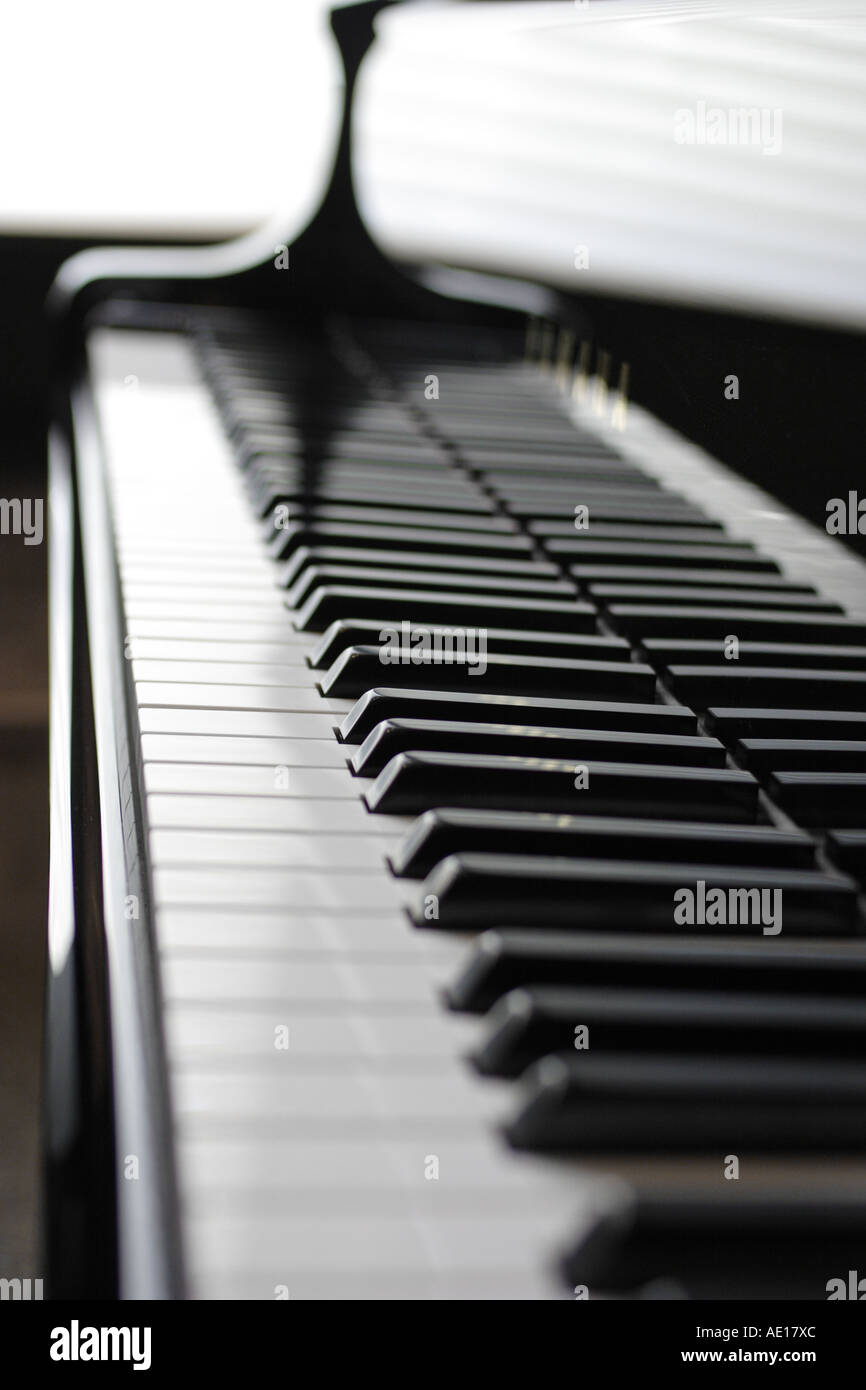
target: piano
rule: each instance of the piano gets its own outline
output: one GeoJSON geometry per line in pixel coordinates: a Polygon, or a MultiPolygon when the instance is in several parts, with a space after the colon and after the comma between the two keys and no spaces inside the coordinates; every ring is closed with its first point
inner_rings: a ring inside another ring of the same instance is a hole
{"type": "Polygon", "coordinates": [[[219,248],[88,251],[64,265],[51,295],[58,337],[57,403],[50,444],[51,740],[52,832],[45,1124],[47,1285],[52,1298],[195,1300],[823,1299],[856,1265],[866,1232],[866,960],[861,892],[866,878],[866,570],[861,559],[626,398],[625,383],[587,368],[579,297],[535,282],[464,276],[452,291],[399,268],[374,243],[357,208],[352,173],[352,97],[381,3],[336,9],[331,20],[345,66],[345,108],[331,181],[319,211],[279,265],[272,232],[219,248]]]}

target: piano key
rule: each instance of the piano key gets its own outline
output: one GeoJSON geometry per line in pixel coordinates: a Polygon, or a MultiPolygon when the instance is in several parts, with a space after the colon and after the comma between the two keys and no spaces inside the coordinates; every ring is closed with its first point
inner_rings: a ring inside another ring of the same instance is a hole
{"type": "MultiPolygon", "coordinates": [[[[661,537],[657,540],[596,539],[596,528],[591,528],[583,535],[576,534],[574,540],[550,539],[545,541],[545,551],[552,557],[563,561],[582,559],[588,563],[597,563],[606,558],[625,564],[659,564],[680,569],[717,567],[734,570],[778,572],[776,562],[747,546],[738,546],[732,543],[692,544],[661,537]]],[[[603,585],[593,586],[593,592],[601,592],[603,585]]]]}
{"type": "Polygon", "coordinates": [[[713,706],[704,711],[704,722],[707,729],[729,745],[742,738],[801,739],[806,736],[817,740],[854,739],[866,739],[866,711],[820,709],[750,708],[713,706]]]}
{"type": "Polygon", "coordinates": [[[821,708],[857,710],[866,705],[866,671],[807,670],[776,667],[747,667],[740,669],[732,662],[726,665],[708,666],[675,664],[665,669],[676,698],[698,710],[717,704],[742,704],[773,705],[789,708],[821,708]]]}
{"type": "Polygon", "coordinates": [[[141,741],[142,763],[229,764],[291,769],[304,768],[345,769],[346,751],[332,738],[308,738],[296,739],[255,736],[221,736],[143,733],[141,741]]]}
{"type": "MultiPolygon", "coordinates": [[[[319,514],[320,509],[357,511],[359,521],[367,514],[384,516],[391,510],[408,515],[413,509],[438,519],[442,526],[466,525],[470,530],[508,519],[496,515],[494,502],[474,486],[450,479],[445,497],[441,485],[383,479],[359,478],[355,469],[340,477],[329,474],[318,482],[309,478],[301,468],[290,473],[284,470],[265,470],[251,479],[248,491],[258,516],[269,521],[268,531],[275,529],[274,511],[277,507],[288,506],[290,518],[299,513],[319,514]]],[[[282,513],[276,520],[282,523],[282,513]]]]}
{"type": "MultiPolygon", "coordinates": [[[[515,629],[484,627],[484,635],[487,651],[497,654],[583,658],[591,660],[626,660],[632,649],[624,639],[599,635],[580,635],[526,631],[515,629]]],[[[325,669],[348,647],[386,640],[382,629],[393,631],[393,625],[382,619],[346,619],[333,622],[310,653],[309,664],[313,669],[325,669]]],[[[417,644],[453,640],[453,630],[440,625],[431,627],[407,622],[399,633],[401,646],[413,647],[417,644]]]]}
{"type": "Polygon", "coordinates": [[[291,903],[293,911],[364,912],[395,909],[400,901],[394,882],[378,872],[378,865],[373,861],[367,872],[347,869],[333,875],[319,873],[313,865],[310,870],[291,868],[270,869],[260,866],[219,865],[168,867],[156,867],[152,874],[154,901],[159,905],[233,907],[253,914],[258,908],[291,903]]]}
{"type": "Polygon", "coordinates": [[[445,993],[452,1009],[482,1014],[511,989],[532,985],[571,985],[582,988],[600,986],[642,989],[723,990],[738,992],[818,994],[862,999],[866,993],[866,954],[858,942],[770,939],[762,937],[675,937],[619,933],[508,928],[483,931],[445,993]]]}
{"type": "MultiPolygon", "coordinates": [[[[330,565],[310,565],[287,592],[287,602],[290,608],[298,609],[314,596],[317,589],[331,588],[342,585],[390,590],[417,585],[418,591],[441,590],[447,595],[462,592],[476,595],[480,601],[505,595],[562,600],[575,594],[573,582],[564,579],[516,577],[509,578],[493,573],[458,573],[454,570],[406,569],[387,567],[366,567],[360,564],[330,565]]],[[[369,615],[356,607],[352,615],[359,617],[369,615]]],[[[348,616],[344,608],[340,614],[332,614],[328,621],[334,616],[348,616]]],[[[404,607],[399,616],[405,618],[407,611],[404,607]]],[[[409,608],[414,619],[416,615],[415,608],[409,608]]],[[[380,602],[376,611],[380,611],[384,605],[380,602]]],[[[446,621],[440,612],[439,621],[446,621]]]]}
{"type": "Polygon", "coordinates": [[[555,492],[544,489],[510,495],[497,488],[499,499],[509,516],[524,520],[529,533],[541,537],[569,537],[575,534],[574,505],[583,505],[589,508],[590,524],[594,526],[597,522],[615,524],[639,523],[651,529],[644,533],[650,538],[657,527],[686,528],[699,527],[715,538],[723,534],[723,524],[702,514],[699,510],[668,495],[630,487],[605,488],[595,485],[582,485],[555,492]]]}
{"type": "MultiPolygon", "coordinates": [[[[253,831],[355,833],[359,825],[357,803],[351,799],[341,798],[306,800],[295,798],[283,798],[167,794],[159,795],[152,793],[147,798],[148,823],[152,829],[253,831]]],[[[378,833],[388,820],[382,817],[369,817],[361,826],[370,833],[378,833]]]]}
{"type": "Polygon", "coordinates": [[[393,759],[364,794],[368,810],[382,814],[419,814],[438,805],[482,809],[560,811],[567,813],[602,815],[639,811],[641,815],[663,818],[752,822],[756,817],[758,785],[749,774],[728,770],[660,767],[622,763],[495,757],[468,754],[402,753],[393,759]],[[574,783],[586,775],[587,784],[579,790],[574,783]]]}
{"type": "Polygon", "coordinates": [[[863,1058],[866,1054],[866,1014],[862,1000],[776,994],[740,994],[709,989],[684,991],[670,988],[574,987],[533,985],[508,992],[490,1012],[471,1060],[483,1075],[515,1078],[546,1055],[574,1048],[600,1056],[624,1052],[721,1055],[863,1058]]]}
{"type": "MultiPolygon", "coordinates": [[[[314,834],[249,831],[182,831],[157,829],[150,832],[149,846],[152,862],[161,867],[218,865],[263,866],[273,868],[316,868],[323,872],[367,868],[394,843],[394,838],[359,834],[314,834]]],[[[210,917],[198,927],[198,937],[204,945],[218,946],[210,917]]],[[[275,938],[286,944],[290,923],[282,912],[275,927],[275,938]]],[[[396,940],[392,924],[388,925],[387,940],[396,940]]],[[[237,940],[237,923],[231,928],[233,939],[237,940]]]]}
{"type": "Polygon", "coordinates": [[[378,687],[367,691],[353,706],[340,725],[340,737],[345,744],[361,743],[382,720],[392,718],[412,718],[454,720],[486,723],[517,724],[529,719],[556,727],[573,724],[577,727],[693,736],[697,730],[696,717],[688,708],[678,705],[551,699],[529,696],[503,696],[486,693],[437,691],[378,687]]]}
{"type": "Polygon", "coordinates": [[[423,545],[415,546],[411,549],[366,549],[349,545],[300,546],[279,569],[281,582],[285,588],[296,587],[299,579],[309,568],[328,569],[349,566],[359,569],[363,583],[363,573],[392,569],[399,571],[421,568],[426,572],[456,574],[453,587],[458,587],[465,577],[481,578],[515,576],[525,580],[560,580],[559,568],[547,560],[535,557],[528,545],[521,554],[505,558],[500,555],[464,555],[451,543],[436,547],[446,553],[424,553],[423,545]]]}
{"type": "MultiPolygon", "coordinates": [[[[313,500],[289,508],[289,523],[316,527],[326,524],[384,528],[385,539],[395,530],[417,532],[443,531],[443,543],[447,546],[455,532],[463,532],[513,536],[518,534],[516,521],[492,512],[493,503],[486,499],[486,510],[479,501],[474,511],[445,513],[428,509],[381,505],[338,504],[313,500]]],[[[273,521],[269,518],[271,524],[263,534],[273,530],[273,521]]]]}
{"type": "MultiPolygon", "coordinates": [[[[799,593],[815,595],[815,588],[809,584],[793,582],[782,574],[770,574],[763,571],[729,570],[714,568],[689,568],[686,582],[681,570],[663,564],[643,566],[612,563],[579,563],[568,566],[568,572],[581,584],[592,587],[595,583],[641,585],[650,584],[668,589],[680,589],[685,581],[690,588],[711,588],[779,590],[788,593],[799,593]]],[[[671,601],[676,597],[672,592],[671,601]]]]}
{"type": "Polygon", "coordinates": [[[410,910],[416,923],[450,930],[494,926],[581,928],[633,931],[742,933],[757,935],[850,935],[857,930],[856,885],[849,879],[817,871],[755,868],[749,866],[553,858],[459,852],[440,862],[423,881],[410,910]],[[720,898],[719,922],[707,921],[713,906],[707,897],[720,898]],[[438,916],[429,919],[425,910],[431,898],[436,900],[438,916]],[[685,901],[696,921],[678,916],[685,901]],[[692,896],[686,901],[678,895],[686,891],[692,896]],[[735,915],[747,920],[728,921],[735,915]]]}
{"type": "Polygon", "coordinates": [[[587,1234],[585,1229],[571,1242],[561,1262],[569,1287],[590,1287],[627,1294],[660,1280],[684,1299],[735,1300],[797,1299],[810,1301],[827,1299],[827,1270],[847,1271],[856,1267],[863,1240],[863,1206],[858,1193],[846,1191],[837,1184],[790,1191],[721,1193],[670,1191],[624,1194],[620,1212],[612,1216],[606,1212],[587,1234]],[[713,1250],[712,1261],[706,1261],[706,1250],[713,1250]]]}
{"type": "Polygon", "coordinates": [[[800,824],[810,827],[866,828],[866,772],[818,772],[776,771],[769,779],[770,793],[779,805],[800,824]]]}
{"type": "MultiPolygon", "coordinates": [[[[343,959],[333,952],[303,956],[277,953],[267,958],[265,969],[255,956],[237,951],[208,951],[182,947],[162,952],[160,964],[166,1006],[175,1009],[231,1008],[259,1012],[270,1025],[272,1039],[274,1023],[296,1013],[315,1016],[411,1014],[419,1010],[429,1018],[436,1016],[431,1004],[431,978],[419,959],[396,956],[392,958],[361,952],[343,959]]],[[[452,1072],[452,1081],[463,1082],[461,1074],[452,1072]]],[[[259,1083],[266,1083],[268,1078],[259,1072],[259,1083]]],[[[193,909],[176,907],[171,912],[193,909]]],[[[350,913],[341,913],[349,922],[350,913]]],[[[381,905],[374,911],[386,911],[381,905]]]]}
{"type": "Polygon", "coordinates": [[[401,845],[393,850],[390,861],[396,875],[422,879],[445,857],[458,852],[536,854],[546,857],[635,859],[698,864],[728,864],[812,868],[816,842],[802,831],[781,831],[774,827],[629,819],[625,817],[557,816],[532,813],[438,809],[425,812],[410,829],[401,845]]]}
{"type": "MultiPolygon", "coordinates": [[[[738,640],[736,660],[742,665],[754,666],[807,667],[825,669],[866,671],[866,647],[795,643],[748,642],[738,640]]],[[[660,665],[705,663],[709,665],[718,663],[720,656],[724,656],[725,642],[701,639],[670,639],[653,638],[642,641],[640,647],[647,660],[660,665]]]]}
{"type": "Polygon", "coordinates": [[[397,753],[412,750],[565,758],[579,761],[583,757],[619,761],[714,767],[724,767],[726,756],[724,746],[716,740],[703,737],[599,731],[595,730],[488,724],[432,720],[388,719],[374,728],[351,759],[351,768],[359,776],[375,776],[397,753]]]}
{"type": "Polygon", "coordinates": [[[816,740],[754,739],[749,738],[738,741],[735,750],[740,762],[759,777],[775,770],[815,772],[832,771],[866,772],[866,740],[816,740]]]}
{"type": "Polygon", "coordinates": [[[814,611],[776,612],[769,609],[754,610],[736,606],[740,598],[732,595],[730,607],[710,605],[705,608],[694,606],[694,598],[682,605],[672,597],[662,604],[630,603],[609,603],[607,610],[615,627],[632,636],[645,639],[655,635],[664,638],[711,638],[722,641],[732,632],[742,641],[781,641],[829,643],[860,646],[866,643],[866,624],[856,622],[841,615],[814,611]]]}
{"type": "Polygon", "coordinates": [[[594,606],[575,597],[506,597],[502,594],[458,592],[388,585],[378,588],[347,584],[323,584],[317,586],[304,602],[294,619],[298,631],[324,632],[331,622],[350,615],[357,619],[370,617],[400,623],[409,616],[413,623],[428,622],[434,625],[483,626],[488,624],[525,622],[538,631],[594,633],[597,615],[594,606]]]}
{"type": "Polygon", "coordinates": [[[382,560],[386,554],[396,564],[408,564],[415,553],[447,556],[453,567],[465,557],[519,558],[524,559],[534,554],[534,545],[528,537],[518,534],[504,534],[499,531],[460,531],[427,526],[407,527],[300,519],[291,518],[287,525],[279,527],[272,545],[273,559],[285,559],[296,556],[301,549],[308,549],[311,561],[322,551],[324,560],[346,558],[346,551],[364,550],[382,560]],[[388,549],[392,544],[395,548],[393,558],[388,549]]]}
{"type": "Polygon", "coordinates": [[[135,684],[141,706],[184,707],[202,711],[210,709],[300,712],[321,712],[324,708],[316,691],[301,685],[287,687],[269,686],[214,684],[206,682],[170,682],[140,681],[135,684]]]}
{"type": "MultiPolygon", "coordinates": [[[[645,516],[633,521],[620,517],[609,520],[600,518],[595,508],[587,503],[589,514],[586,525],[578,529],[573,521],[532,523],[529,528],[531,534],[542,537],[547,552],[563,555],[580,554],[585,541],[622,541],[655,547],[660,544],[669,544],[678,551],[682,548],[709,546],[713,551],[724,551],[724,557],[750,555],[756,557],[760,563],[747,567],[757,574],[767,571],[754,551],[724,533],[716,522],[713,526],[701,524],[670,526],[657,522],[653,525],[645,516]]],[[[672,564],[669,569],[682,580],[681,570],[672,564]]],[[[641,566],[638,559],[632,567],[640,572],[641,566]]],[[[727,569],[721,569],[722,576],[727,576],[727,569]]],[[[718,582],[725,583],[724,577],[718,582]]]]}
{"type": "Polygon", "coordinates": [[[147,792],[205,795],[301,798],[355,799],[355,794],[344,769],[278,765],[207,764],[202,762],[151,762],[144,763],[144,785],[147,792]]]}
{"type": "Polygon", "coordinates": [[[318,682],[323,695],[333,698],[358,698],[384,678],[404,686],[429,690],[472,691],[476,685],[496,695],[531,695],[553,698],[572,695],[598,699],[626,700],[650,703],[655,695],[656,677],[652,667],[631,662],[572,660],[550,657],[538,658],[485,653],[480,649],[473,633],[467,633],[462,653],[421,652],[417,647],[355,646],[345,649],[318,682]]]}
{"type": "Polygon", "coordinates": [[[843,617],[842,605],[834,601],[782,585],[754,588],[745,586],[703,587],[689,584],[686,570],[681,585],[593,582],[587,586],[590,595],[612,612],[615,605],[618,616],[635,620],[657,616],[660,607],[688,615],[689,608],[725,609],[797,610],[796,618],[788,618],[798,624],[801,610],[806,623],[816,614],[835,614],[843,617]]]}
{"type": "Polygon", "coordinates": [[[198,663],[237,663],[270,666],[279,665],[306,666],[305,652],[307,644],[289,627],[282,642],[208,641],[204,640],[192,642],[172,638],[134,637],[129,639],[128,649],[133,659],[164,662],[183,661],[198,663]]]}
{"type": "Polygon", "coordinates": [[[866,878],[866,830],[833,829],[827,833],[825,845],[827,854],[831,861],[862,884],[866,878]]]}
{"type": "MultiPolygon", "coordinates": [[[[728,541],[722,524],[685,505],[655,500],[636,501],[626,499],[621,489],[593,492],[580,488],[580,503],[588,508],[588,525],[581,530],[575,525],[573,496],[563,497],[554,516],[527,520],[526,529],[531,535],[541,538],[572,539],[583,534],[597,536],[599,524],[603,529],[602,538],[667,539],[713,543],[722,543],[728,541]]],[[[532,503],[521,504],[528,509],[532,503]]],[[[509,506],[509,512],[514,515],[513,508],[509,506]]],[[[730,539],[729,544],[740,544],[730,539]]]]}
{"type": "Polygon", "coordinates": [[[333,734],[334,716],[325,710],[291,713],[254,710],[213,710],[192,706],[188,708],[147,706],[139,709],[140,729],[143,735],[173,735],[189,737],[237,738],[255,740],[262,738],[289,739],[300,747],[309,742],[318,748],[333,734]]]}
{"type": "Polygon", "coordinates": [[[833,1061],[784,1061],[763,1056],[728,1059],[693,1054],[689,1059],[621,1054],[614,1057],[557,1054],[544,1059],[526,1073],[522,1102],[507,1128],[507,1137],[515,1147],[578,1153],[626,1151],[682,1153],[763,1153],[862,1152],[866,1146],[866,1077],[861,1066],[833,1061]]]}
{"type": "Polygon", "coordinates": [[[132,666],[133,680],[144,683],[206,683],[210,685],[257,686],[271,686],[283,689],[295,687],[309,688],[309,677],[307,669],[301,660],[290,664],[218,661],[139,659],[133,655],[132,666]]]}

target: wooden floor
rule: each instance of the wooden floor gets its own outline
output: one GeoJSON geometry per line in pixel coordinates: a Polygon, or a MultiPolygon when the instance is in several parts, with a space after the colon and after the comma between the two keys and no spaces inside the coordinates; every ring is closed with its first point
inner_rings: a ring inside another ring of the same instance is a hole
{"type": "MultiPolygon", "coordinates": [[[[25,546],[23,536],[0,534],[0,1277],[41,1277],[38,1226],[40,1076],[48,869],[48,790],[46,544],[25,546]]],[[[4,498],[45,496],[45,477],[4,465],[0,474],[0,493],[4,498]]]]}

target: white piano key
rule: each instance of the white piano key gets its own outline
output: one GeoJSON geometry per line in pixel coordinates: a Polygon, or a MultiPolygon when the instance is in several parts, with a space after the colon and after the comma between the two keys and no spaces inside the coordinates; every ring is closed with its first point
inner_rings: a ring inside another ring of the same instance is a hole
{"type": "Polygon", "coordinates": [[[244,737],[168,734],[161,735],[145,733],[141,738],[142,754],[144,763],[227,764],[269,767],[339,769],[342,776],[346,769],[348,750],[333,739],[292,739],[249,736],[244,737]]]}
{"type": "Polygon", "coordinates": [[[248,796],[356,799],[358,793],[345,769],[308,767],[292,768],[280,763],[248,766],[233,764],[166,763],[147,762],[144,767],[145,788],[148,792],[248,796]]]}
{"type": "Polygon", "coordinates": [[[469,1137],[444,1136],[437,1152],[439,1178],[426,1178],[430,1168],[424,1146],[416,1140],[387,1139],[373,1136],[347,1141],[308,1140],[303,1137],[267,1137],[254,1143],[244,1134],[203,1139],[187,1135],[181,1146],[181,1179],[189,1193],[215,1191],[272,1196],[293,1190],[304,1193],[393,1189],[416,1191],[431,1187],[437,1194],[446,1189],[465,1194],[490,1194],[497,1200],[530,1199],[535,1182],[557,1193],[560,1201],[563,1186],[574,1186],[578,1166],[569,1160],[550,1159],[543,1166],[535,1158],[502,1148],[494,1136],[481,1131],[469,1137]]]}
{"type": "Polygon", "coordinates": [[[148,820],[151,827],[185,829],[269,830],[350,833],[360,829],[375,834],[390,823],[388,817],[366,814],[353,800],[320,798],[312,801],[289,798],[227,797],[150,794],[147,799],[148,820]]]}
{"type": "Polygon", "coordinates": [[[265,664],[230,662],[198,661],[189,655],[181,661],[133,659],[133,672],[135,680],[145,682],[186,682],[216,684],[230,686],[265,686],[292,687],[301,685],[308,689],[311,683],[309,669],[300,654],[295,662],[265,664]]]}
{"type": "Polygon", "coordinates": [[[162,953],[160,963],[164,997],[168,1000],[257,1006],[274,1016],[274,1023],[289,1022],[284,1010],[302,1007],[311,1013],[324,1006],[406,1007],[417,1003],[428,1007],[431,999],[431,986],[423,960],[382,963],[377,959],[364,960],[362,956],[349,959],[318,960],[286,959],[275,955],[260,958],[214,957],[194,950],[162,953]]]}
{"type": "Polygon", "coordinates": [[[339,717],[351,707],[351,702],[324,700],[309,681],[304,682],[299,672],[296,685],[287,685],[283,687],[223,685],[205,683],[137,681],[136,686],[137,698],[142,706],[181,707],[200,709],[225,709],[321,713],[330,710],[339,717]]]}
{"type": "Polygon", "coordinates": [[[237,597],[255,602],[265,598],[274,587],[274,579],[251,572],[228,575],[224,568],[203,569],[192,571],[166,563],[151,565],[149,571],[134,569],[122,564],[119,568],[124,584],[124,593],[132,600],[138,599],[175,601],[180,592],[199,601],[237,597]]]}
{"type": "Polygon", "coordinates": [[[139,723],[142,733],[220,736],[248,738],[266,737],[285,738],[297,743],[307,740],[320,741],[333,738],[339,718],[324,710],[290,713],[267,711],[212,710],[193,707],[185,708],[174,706],[140,706],[139,723]]]}
{"type": "Polygon", "coordinates": [[[346,870],[334,877],[314,871],[211,865],[204,868],[153,868],[153,897],[159,905],[197,903],[230,906],[251,909],[290,903],[293,912],[314,909],[348,912],[393,909],[417,893],[417,886],[389,877],[376,859],[371,859],[367,872],[346,870]]]}
{"type": "Polygon", "coordinates": [[[268,615],[265,609],[248,621],[219,621],[217,616],[205,627],[193,619],[162,615],[134,617],[127,611],[126,631],[133,640],[139,637],[195,642],[241,642],[246,641],[277,642],[295,639],[310,645],[310,634],[298,634],[292,626],[289,609],[278,609],[268,615]]]}
{"type": "Polygon", "coordinates": [[[380,864],[399,841],[399,836],[385,837],[354,835],[264,832],[180,831],[152,830],[149,837],[149,853],[153,864],[162,867],[173,865],[233,865],[316,869],[323,872],[362,868],[380,864]]]}
{"type": "Polygon", "coordinates": [[[382,961],[429,961],[443,981],[451,977],[464,962],[469,934],[413,928],[403,913],[385,910],[337,915],[321,910],[303,915],[283,908],[248,911],[209,907],[200,903],[190,906],[164,906],[159,913],[161,951],[186,957],[194,953],[217,959],[233,951],[237,955],[299,958],[312,955],[320,957],[374,957],[382,961]]]}
{"type": "Polygon", "coordinates": [[[292,633],[279,643],[251,642],[186,641],[179,639],[136,638],[130,643],[133,658],[149,661],[187,661],[199,663],[259,663],[271,665],[285,664],[306,666],[306,654],[313,649],[314,642],[307,638],[302,640],[299,634],[292,633]]]}
{"type": "Polygon", "coordinates": [[[216,1072],[209,1069],[179,1069],[171,1072],[171,1092],[177,1122],[186,1133],[226,1133],[242,1124],[249,1133],[289,1134],[341,1132],[349,1139],[352,1135],[376,1133],[399,1135],[404,1124],[430,1136],[477,1132],[481,1123],[503,1121],[512,1102],[507,1084],[459,1075],[450,1057],[432,1061],[427,1068],[417,1059],[411,1071],[396,1073],[366,1069],[351,1073],[340,1059],[332,1068],[293,1072],[289,1064],[283,1074],[216,1072]]]}
{"type": "Polygon", "coordinates": [[[212,625],[218,627],[226,623],[245,626],[247,622],[253,626],[261,620],[262,604],[250,600],[229,602],[222,597],[210,603],[203,599],[199,601],[186,597],[179,591],[174,599],[143,596],[125,599],[125,610],[129,621],[147,619],[168,622],[178,620],[199,625],[202,635],[207,636],[207,628],[212,625]]]}
{"type": "MultiPolygon", "coordinates": [[[[172,1068],[198,1071],[210,1066],[222,1072],[235,1070],[247,1074],[253,1066],[260,1074],[285,1072],[287,1061],[292,1070],[340,1061],[352,1069],[372,1062],[400,1069],[419,1060],[452,1056],[451,1047],[445,1052],[440,1031],[430,1026],[434,1008],[422,1014],[416,1007],[399,1017],[389,1016],[351,1015],[344,1011],[294,1016],[285,1024],[274,1024],[260,1011],[243,1013],[238,1011],[187,1008],[166,1010],[166,1032],[171,1044],[172,1068]]],[[[478,1032],[475,1020],[456,1017],[452,1020],[454,1044],[470,1047],[478,1032]]]]}

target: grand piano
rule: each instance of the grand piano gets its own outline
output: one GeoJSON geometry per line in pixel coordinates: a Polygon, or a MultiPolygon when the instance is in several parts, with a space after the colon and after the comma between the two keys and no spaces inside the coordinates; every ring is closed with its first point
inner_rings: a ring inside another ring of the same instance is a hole
{"type": "Polygon", "coordinates": [[[271,231],[218,248],[88,252],[65,264],[51,293],[59,346],[50,454],[52,831],[46,1079],[46,1271],[51,1298],[214,1300],[825,1299],[856,1264],[866,1229],[866,974],[861,893],[866,871],[866,574],[858,557],[626,398],[626,377],[587,366],[581,297],[530,279],[410,274],[379,249],[359,213],[353,181],[352,97],[381,3],[334,11],[347,91],[332,179],[317,215],[290,247],[271,231]]]}

